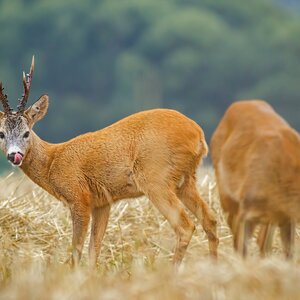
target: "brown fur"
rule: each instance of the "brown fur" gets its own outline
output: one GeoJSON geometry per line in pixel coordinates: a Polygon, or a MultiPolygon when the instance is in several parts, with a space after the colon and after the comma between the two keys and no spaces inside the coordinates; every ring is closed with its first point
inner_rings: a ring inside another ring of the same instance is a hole
{"type": "MultiPolygon", "coordinates": [[[[195,172],[202,158],[208,151],[203,132],[197,124],[178,112],[166,109],[155,109],[134,114],[108,127],[98,131],[84,134],[61,144],[50,144],[42,140],[32,132],[29,149],[24,158],[21,168],[33,181],[58,199],[66,202],[70,208],[73,224],[73,262],[77,263],[80,258],[85,237],[90,218],[92,218],[92,225],[89,250],[90,264],[95,265],[99,252],[101,243],[107,224],[111,205],[116,201],[123,199],[146,195],[167,219],[175,231],[178,238],[174,258],[174,264],[180,264],[194,230],[194,225],[181,205],[181,201],[200,219],[208,236],[210,251],[216,257],[218,241],[216,234],[216,222],[206,203],[200,196],[196,189],[195,172]]],[[[45,108],[39,111],[35,117],[40,119],[45,115],[48,105],[48,96],[42,96],[46,98],[38,105],[45,108]]]]}
{"type": "Polygon", "coordinates": [[[292,257],[294,223],[300,216],[300,138],[297,132],[290,127],[285,120],[278,115],[267,102],[257,100],[236,102],[229,107],[214,133],[211,142],[211,155],[217,179],[222,207],[228,215],[228,222],[233,232],[234,238],[234,244],[238,251],[246,255],[246,249],[247,240],[252,234],[255,224],[263,224],[259,237],[260,248],[263,254],[270,246],[274,224],[280,225],[281,235],[287,257],[292,257]]]}

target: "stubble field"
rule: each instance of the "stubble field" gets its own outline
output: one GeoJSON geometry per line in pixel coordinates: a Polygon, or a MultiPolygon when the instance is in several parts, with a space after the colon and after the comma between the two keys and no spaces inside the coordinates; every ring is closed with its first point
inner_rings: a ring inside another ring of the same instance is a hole
{"type": "Polygon", "coordinates": [[[107,231],[103,242],[97,270],[90,271],[87,264],[87,242],[84,250],[82,262],[77,270],[71,270],[69,264],[71,249],[71,223],[69,211],[64,205],[33,184],[22,173],[8,174],[0,178],[0,299],[173,299],[300,299],[299,230],[297,229],[295,258],[293,262],[285,262],[277,234],[273,245],[272,256],[266,259],[260,259],[254,239],[251,241],[249,258],[244,261],[233,252],[231,234],[219,205],[217,189],[211,168],[202,168],[199,174],[198,188],[201,194],[214,211],[218,222],[218,232],[220,240],[218,262],[211,261],[208,255],[208,242],[200,224],[193,218],[197,228],[187,251],[183,264],[178,273],[174,273],[171,262],[175,240],[175,235],[167,222],[146,198],[142,198],[118,202],[112,209],[107,231]]]}

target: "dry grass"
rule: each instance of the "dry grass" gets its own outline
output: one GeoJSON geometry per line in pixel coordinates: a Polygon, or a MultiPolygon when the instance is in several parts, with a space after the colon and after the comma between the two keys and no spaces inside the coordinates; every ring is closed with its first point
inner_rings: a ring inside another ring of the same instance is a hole
{"type": "MultiPolygon", "coordinates": [[[[255,241],[252,241],[249,258],[244,262],[233,253],[231,235],[220,208],[215,184],[211,169],[203,169],[199,177],[199,189],[206,200],[214,210],[218,219],[220,243],[219,251],[220,257],[216,264],[208,258],[208,247],[206,237],[196,220],[197,228],[187,252],[182,268],[178,274],[174,274],[170,262],[175,241],[175,236],[169,225],[155,208],[144,198],[117,203],[112,210],[99,261],[99,268],[95,271],[90,271],[87,266],[87,251],[85,247],[82,265],[78,270],[72,271],[66,263],[68,259],[71,247],[71,223],[68,209],[34,185],[22,175],[13,174],[0,178],[0,299],[166,299],[300,299],[300,276],[298,255],[293,263],[284,261],[277,236],[274,245],[272,258],[261,260],[257,252],[255,241]]],[[[299,239],[297,234],[297,250],[299,239]]]]}

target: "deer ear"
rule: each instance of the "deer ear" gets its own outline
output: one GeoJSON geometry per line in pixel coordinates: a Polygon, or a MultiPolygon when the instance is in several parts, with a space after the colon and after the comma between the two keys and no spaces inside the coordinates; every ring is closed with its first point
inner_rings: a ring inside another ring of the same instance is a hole
{"type": "Polygon", "coordinates": [[[43,95],[30,107],[25,111],[25,114],[30,118],[33,123],[33,124],[42,119],[46,114],[48,109],[49,103],[49,99],[48,95],[43,95]]]}

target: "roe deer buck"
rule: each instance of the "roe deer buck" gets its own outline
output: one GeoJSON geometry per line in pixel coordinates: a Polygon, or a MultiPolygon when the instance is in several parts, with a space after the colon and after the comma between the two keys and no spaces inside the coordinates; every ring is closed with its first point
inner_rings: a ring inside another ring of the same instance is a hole
{"type": "Polygon", "coordinates": [[[95,266],[107,224],[112,203],[122,199],[146,195],[170,223],[178,237],[173,261],[176,266],[181,262],[194,230],[194,225],[186,213],[180,201],[197,216],[207,234],[211,256],[216,256],[218,241],[216,233],[216,221],[206,202],[200,196],[196,187],[196,169],[208,150],[203,131],[195,122],[176,111],[167,109],[155,109],[134,114],[104,129],[78,136],[66,142],[58,144],[50,144],[39,138],[32,130],[33,125],[44,117],[48,108],[48,96],[44,95],[34,104],[25,111],[25,106],[28,99],[34,64],[33,59],[28,78],[23,74],[24,94],[20,101],[17,112],[13,112],[0,85],[0,97],[4,110],[0,115],[0,144],[8,159],[12,164],[20,167],[25,174],[41,187],[58,199],[65,201],[69,206],[73,223],[72,258],[73,264],[77,264],[81,256],[83,245],[91,215],[92,220],[89,250],[90,264],[95,266]]]}
{"type": "Polygon", "coordinates": [[[215,170],[221,204],[224,210],[228,215],[228,223],[232,230],[234,238],[234,247],[245,257],[247,250],[247,241],[252,234],[256,224],[263,224],[258,238],[262,255],[270,247],[273,233],[274,226],[279,225],[283,247],[287,257],[291,257],[293,252],[295,222],[300,216],[300,135],[288,125],[286,121],[275,112],[270,105],[263,101],[258,100],[235,102],[228,109],[220,122],[211,139],[211,157],[215,170]]]}

